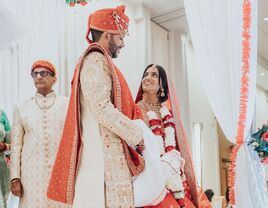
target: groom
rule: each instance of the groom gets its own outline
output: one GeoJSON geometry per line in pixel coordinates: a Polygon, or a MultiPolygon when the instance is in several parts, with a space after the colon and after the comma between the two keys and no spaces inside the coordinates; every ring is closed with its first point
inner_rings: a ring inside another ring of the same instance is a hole
{"type": "Polygon", "coordinates": [[[141,117],[141,112],[136,107],[127,84],[123,76],[117,67],[113,63],[112,59],[117,57],[121,49],[125,46],[124,38],[128,30],[128,24],[129,20],[125,13],[125,6],[120,6],[116,8],[104,9],[96,11],[89,16],[87,38],[89,45],[88,49],[81,56],[75,70],[72,85],[72,92],[71,96],[63,134],[54,167],[48,191],[48,197],[55,200],[72,204],[74,208],[81,208],[86,204],[88,208],[105,207],[115,208],[116,207],[134,207],[134,203],[132,187],[131,177],[140,173],[144,167],[144,163],[143,159],[135,150],[140,152],[144,149],[142,130],[133,123],[132,119],[136,119],[141,117]],[[91,32],[92,38],[92,42],[88,37],[91,32]]]}

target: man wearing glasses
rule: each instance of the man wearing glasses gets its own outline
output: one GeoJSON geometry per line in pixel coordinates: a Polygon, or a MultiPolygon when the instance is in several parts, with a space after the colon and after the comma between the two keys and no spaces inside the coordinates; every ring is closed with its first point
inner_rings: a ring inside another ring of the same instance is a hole
{"type": "Polygon", "coordinates": [[[56,155],[63,127],[68,104],[68,99],[65,97],[56,95],[52,88],[57,80],[55,67],[47,61],[39,60],[32,65],[31,71],[31,75],[37,91],[34,96],[16,107],[14,114],[12,131],[11,158],[11,192],[16,196],[20,197],[19,207],[36,208],[46,208],[51,207],[56,208],[68,206],[47,199],[46,193],[52,168],[56,155]]]}

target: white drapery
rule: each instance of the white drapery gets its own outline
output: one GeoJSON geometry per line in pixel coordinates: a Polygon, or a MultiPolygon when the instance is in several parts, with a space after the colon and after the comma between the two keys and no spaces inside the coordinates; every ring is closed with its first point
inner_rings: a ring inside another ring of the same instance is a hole
{"type": "MultiPolygon", "coordinates": [[[[32,63],[38,59],[46,59],[52,62],[57,67],[58,81],[55,87],[56,91],[66,95],[70,88],[70,81],[74,67],[79,55],[87,45],[83,38],[86,30],[86,21],[82,21],[78,21],[84,14],[84,20],[89,13],[84,7],[72,8],[67,7],[64,1],[60,0],[52,1],[53,0],[43,1],[39,0],[35,1],[20,1],[12,0],[3,2],[7,8],[11,11],[18,23],[22,25],[25,29],[23,37],[16,43],[9,47],[0,50],[0,71],[1,75],[0,86],[0,106],[6,110],[10,118],[13,111],[14,106],[19,100],[23,100],[32,96],[35,90],[30,74],[30,70],[32,63]],[[77,10],[81,11],[78,14],[77,10]],[[69,38],[74,37],[74,39],[69,38]]],[[[6,23],[10,25],[9,19],[6,23]]]]}
{"type": "MultiPolygon", "coordinates": [[[[240,104],[242,68],[242,46],[243,0],[234,1],[230,0],[185,0],[184,3],[189,26],[193,43],[200,76],[209,101],[212,108],[226,136],[231,142],[236,143],[236,138],[238,130],[238,124],[240,112],[240,104]]],[[[261,165],[257,157],[253,157],[254,152],[245,144],[240,147],[237,156],[237,162],[235,184],[235,195],[236,207],[241,208],[245,207],[250,208],[265,208],[267,205],[267,196],[264,185],[265,181],[261,174],[252,170],[262,170],[261,165]],[[250,194],[254,192],[260,194],[250,194]]],[[[246,118],[244,132],[244,140],[245,142],[250,138],[255,102],[256,80],[257,56],[257,1],[251,1],[250,56],[249,63],[250,67],[250,71],[248,75],[248,93],[246,118]]]]}
{"type": "Polygon", "coordinates": [[[23,35],[23,30],[24,32],[23,26],[19,24],[15,17],[7,8],[1,1],[0,4],[0,23],[1,27],[0,40],[0,49],[8,47],[17,42],[23,35]]]}
{"type": "MultiPolygon", "coordinates": [[[[65,95],[69,95],[70,91],[71,81],[75,65],[80,55],[88,45],[85,39],[87,25],[88,15],[94,11],[101,8],[112,8],[123,4],[126,5],[126,13],[129,17],[130,21],[129,28],[129,35],[125,39],[125,47],[121,52],[118,59],[114,60],[129,82],[130,88],[134,94],[138,86],[145,66],[142,60],[145,60],[144,53],[141,53],[141,49],[147,47],[146,43],[140,42],[140,37],[147,37],[149,31],[144,31],[139,28],[146,25],[149,19],[149,13],[137,20],[136,7],[124,0],[113,1],[107,0],[91,0],[87,6],[78,5],[73,8],[68,6],[64,0],[26,0],[22,1],[14,0],[0,1],[13,15],[18,24],[22,25],[24,34],[18,43],[14,43],[11,47],[0,49],[0,108],[6,111],[10,120],[14,107],[18,101],[24,100],[31,97],[35,90],[30,73],[31,64],[38,59],[46,59],[52,62],[56,67],[58,74],[58,80],[54,88],[57,93],[65,95]]],[[[2,31],[2,25],[0,25],[0,31],[2,31]]]]}

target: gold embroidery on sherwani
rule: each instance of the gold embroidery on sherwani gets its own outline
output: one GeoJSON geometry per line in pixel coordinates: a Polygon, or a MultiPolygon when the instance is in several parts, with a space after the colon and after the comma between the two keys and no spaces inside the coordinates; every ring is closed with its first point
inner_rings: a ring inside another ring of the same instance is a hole
{"type": "Polygon", "coordinates": [[[12,130],[11,159],[11,178],[20,178],[24,188],[24,194],[20,201],[19,208],[65,208],[70,206],[47,199],[46,194],[47,189],[52,167],[53,166],[65,118],[68,102],[67,98],[60,96],[56,96],[54,92],[52,92],[45,97],[37,93],[33,98],[26,101],[17,107],[16,108],[14,114],[12,130]]]}
{"type": "Polygon", "coordinates": [[[111,102],[111,91],[112,89],[111,76],[108,71],[107,61],[103,55],[97,52],[93,52],[86,57],[81,73],[80,81],[81,81],[82,96],[84,97],[85,101],[99,124],[100,128],[100,134],[103,141],[105,188],[105,195],[106,207],[113,208],[129,208],[134,207],[131,179],[131,175],[127,163],[120,137],[125,139],[129,146],[136,146],[142,138],[142,133],[140,129],[134,125],[132,121],[121,113],[117,108],[116,110],[111,102]]]}

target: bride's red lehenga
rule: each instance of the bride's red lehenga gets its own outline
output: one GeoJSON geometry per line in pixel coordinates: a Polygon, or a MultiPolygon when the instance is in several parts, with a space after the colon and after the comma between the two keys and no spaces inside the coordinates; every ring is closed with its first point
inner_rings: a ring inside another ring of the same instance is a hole
{"type": "MultiPolygon", "coordinates": [[[[185,208],[196,208],[196,207],[191,200],[191,196],[189,192],[188,193],[186,192],[183,200],[176,200],[171,192],[167,194],[163,201],[162,201],[158,204],[154,206],[147,206],[143,208],[167,208],[171,207],[174,208],[178,208],[182,207],[183,204],[185,208]]],[[[185,189],[187,189],[186,187],[185,189]]]]}
{"type": "MultiPolygon", "coordinates": [[[[212,208],[212,205],[207,206],[203,206],[205,203],[206,205],[210,204],[208,200],[202,191],[197,189],[191,154],[187,138],[182,124],[181,119],[178,101],[175,92],[172,81],[167,74],[169,94],[168,99],[165,103],[167,105],[168,109],[173,117],[175,126],[174,125],[175,131],[176,149],[180,152],[182,157],[185,161],[184,170],[180,173],[185,175],[185,180],[183,181],[184,193],[184,198],[175,199],[174,194],[170,191],[162,201],[158,204],[154,206],[147,206],[143,208],[171,208],[169,207],[178,208],[182,207],[189,208],[212,208]]],[[[142,86],[140,86],[135,102],[142,108],[140,104],[142,101],[142,86]]],[[[165,152],[171,151],[175,147],[166,147],[165,152]]]]}

